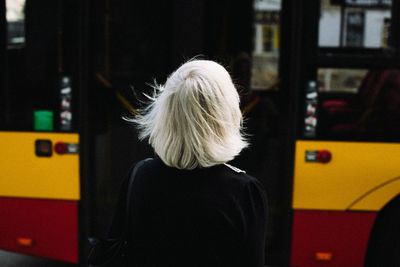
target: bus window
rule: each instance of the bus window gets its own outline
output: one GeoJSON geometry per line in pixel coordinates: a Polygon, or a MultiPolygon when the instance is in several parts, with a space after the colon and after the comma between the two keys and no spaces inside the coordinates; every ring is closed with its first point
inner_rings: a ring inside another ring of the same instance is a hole
{"type": "Polygon", "coordinates": [[[332,92],[353,93],[357,93],[359,84],[360,84],[363,78],[367,74],[367,70],[361,69],[339,69],[323,68],[318,69],[318,79],[319,85],[318,90],[321,92],[332,92]]]}
{"type": "Polygon", "coordinates": [[[71,115],[77,108],[77,98],[76,83],[78,72],[76,66],[78,58],[78,48],[77,44],[78,22],[75,17],[71,16],[77,2],[45,1],[38,4],[34,1],[14,0],[6,0],[7,40],[4,52],[6,59],[2,62],[5,66],[6,71],[2,79],[5,85],[0,88],[1,93],[4,97],[0,99],[2,107],[0,114],[0,130],[15,131],[32,131],[36,130],[47,131],[58,131],[69,132],[78,130],[76,118],[71,115]],[[45,114],[41,111],[46,111],[52,118],[49,127],[37,127],[38,114],[45,114]]]}
{"type": "Polygon", "coordinates": [[[341,1],[321,0],[321,9],[319,23],[319,36],[318,43],[321,48],[361,48],[374,49],[387,48],[389,41],[389,30],[391,18],[391,1],[381,1],[377,0],[371,1],[341,1]]]}
{"type": "Polygon", "coordinates": [[[278,76],[279,42],[279,26],[281,5],[280,1],[255,1],[254,7],[255,11],[254,34],[254,45],[252,61],[252,67],[251,88],[255,90],[264,90],[273,89],[278,76]]]}
{"type": "Polygon", "coordinates": [[[6,0],[6,5],[7,35],[7,42],[9,47],[17,46],[25,43],[25,0],[6,0]]]}
{"type": "Polygon", "coordinates": [[[319,69],[318,74],[319,95],[318,132],[319,139],[361,140],[374,141],[381,141],[398,139],[400,132],[400,70],[394,69],[361,69],[357,70],[341,69],[319,69]]]}

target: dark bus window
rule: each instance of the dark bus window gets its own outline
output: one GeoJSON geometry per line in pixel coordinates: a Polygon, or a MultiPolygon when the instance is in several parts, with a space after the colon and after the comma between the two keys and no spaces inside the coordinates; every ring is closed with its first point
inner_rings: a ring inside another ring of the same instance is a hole
{"type": "Polygon", "coordinates": [[[353,48],[376,49],[388,48],[389,34],[389,30],[391,19],[391,1],[372,0],[356,1],[347,0],[343,1],[321,0],[321,7],[319,27],[319,36],[318,43],[321,48],[353,48]]]}
{"type": "Polygon", "coordinates": [[[6,9],[7,31],[7,42],[9,46],[21,45],[25,43],[25,0],[6,0],[6,9]]]}
{"type": "Polygon", "coordinates": [[[385,141],[392,141],[400,139],[400,70],[396,69],[319,69],[318,74],[318,98],[317,135],[318,139],[339,140],[385,141]]]}
{"type": "Polygon", "coordinates": [[[2,97],[1,102],[2,106],[0,114],[0,130],[15,131],[76,131],[77,123],[76,117],[77,103],[78,51],[79,20],[76,13],[78,1],[63,1],[43,0],[39,1],[27,0],[6,0],[6,13],[7,41],[6,45],[0,53],[4,53],[7,59],[2,62],[6,70],[2,77],[4,86],[0,88],[2,97]]]}

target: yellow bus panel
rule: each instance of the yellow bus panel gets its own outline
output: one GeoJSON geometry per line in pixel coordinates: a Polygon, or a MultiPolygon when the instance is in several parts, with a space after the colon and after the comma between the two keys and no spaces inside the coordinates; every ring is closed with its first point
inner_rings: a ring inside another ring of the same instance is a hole
{"type": "Polygon", "coordinates": [[[378,188],[374,188],[373,192],[370,192],[355,202],[351,205],[350,210],[379,210],[389,201],[400,193],[400,177],[397,177],[382,185],[378,188]]]}
{"type": "Polygon", "coordinates": [[[76,200],[80,199],[79,167],[79,154],[66,154],[60,155],[54,152],[54,146],[57,142],[61,142],[79,144],[79,135],[74,133],[51,133],[29,132],[0,132],[0,196],[7,197],[35,198],[76,200]],[[51,156],[37,156],[35,152],[35,141],[39,139],[42,140],[50,140],[52,143],[53,151],[51,156]]]}
{"type": "Polygon", "coordinates": [[[335,142],[321,141],[297,141],[296,146],[294,176],[293,209],[341,210],[354,210],[377,211],[400,192],[400,185],[397,178],[400,174],[400,144],[392,143],[335,142]],[[320,151],[327,150],[332,154],[331,162],[323,163],[306,161],[306,151],[320,151]]]}

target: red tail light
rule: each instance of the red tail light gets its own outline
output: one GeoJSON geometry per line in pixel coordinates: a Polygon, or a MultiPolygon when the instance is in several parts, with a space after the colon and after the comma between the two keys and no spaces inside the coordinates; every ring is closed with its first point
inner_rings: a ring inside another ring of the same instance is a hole
{"type": "Polygon", "coordinates": [[[62,155],[62,154],[66,154],[68,149],[67,144],[63,142],[58,142],[56,143],[54,148],[56,153],[62,155]]]}
{"type": "Polygon", "coordinates": [[[331,161],[332,157],[332,155],[330,151],[326,150],[320,150],[317,154],[317,161],[321,163],[327,163],[331,161]]]}

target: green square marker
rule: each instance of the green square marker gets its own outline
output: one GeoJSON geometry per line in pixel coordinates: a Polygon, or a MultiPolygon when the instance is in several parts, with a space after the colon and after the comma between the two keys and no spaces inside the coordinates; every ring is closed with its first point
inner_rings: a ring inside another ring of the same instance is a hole
{"type": "Polygon", "coordinates": [[[37,131],[53,131],[53,112],[48,110],[37,110],[35,111],[34,112],[34,130],[37,131]]]}

